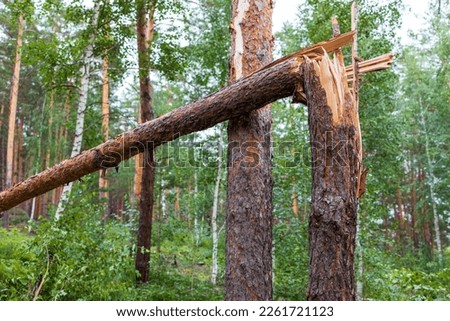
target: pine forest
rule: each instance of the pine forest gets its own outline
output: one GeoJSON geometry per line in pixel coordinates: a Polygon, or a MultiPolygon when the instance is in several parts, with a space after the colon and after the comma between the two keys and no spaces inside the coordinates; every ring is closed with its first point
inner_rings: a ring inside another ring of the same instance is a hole
{"type": "Polygon", "coordinates": [[[0,301],[273,301],[366,301],[450,301],[450,5],[448,0],[430,0],[420,23],[404,26],[410,6],[403,0],[370,1],[360,0],[299,1],[294,19],[284,21],[281,28],[275,28],[274,8],[289,0],[0,0],[0,219],[0,301]]]}

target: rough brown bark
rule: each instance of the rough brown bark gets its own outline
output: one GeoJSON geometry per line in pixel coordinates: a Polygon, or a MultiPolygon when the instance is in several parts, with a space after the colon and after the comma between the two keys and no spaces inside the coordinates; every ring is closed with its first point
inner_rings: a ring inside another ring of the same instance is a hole
{"type": "Polygon", "coordinates": [[[332,51],[351,42],[353,34],[349,33],[337,38],[299,51],[272,64],[228,86],[213,94],[150,121],[130,131],[124,133],[96,147],[89,149],[19,183],[11,188],[0,193],[0,212],[11,208],[24,201],[101,169],[119,166],[121,162],[143,152],[146,146],[158,146],[184,135],[211,127],[218,123],[247,113],[280,99],[292,96],[296,90],[301,92],[300,77],[300,66],[303,61],[303,56],[316,57],[322,45],[328,51],[332,51]]]}
{"type": "MultiPolygon", "coordinates": [[[[228,140],[227,207],[225,296],[226,300],[272,300],[272,294],[272,181],[271,129],[272,119],[271,106],[268,105],[261,109],[230,119],[228,127],[228,140]]],[[[235,81],[271,63],[273,42],[272,29],[272,17],[273,5],[272,0],[232,0],[232,52],[230,70],[230,81],[235,81]]]]}
{"type": "Polygon", "coordinates": [[[312,202],[309,222],[310,258],[309,281],[306,299],[327,301],[336,300],[355,300],[354,267],[354,257],[358,200],[358,187],[361,167],[359,121],[357,110],[343,74],[344,67],[342,58],[338,52],[333,65],[326,54],[318,61],[307,60],[303,67],[303,86],[308,104],[313,173],[312,182],[312,202]]]}
{"type": "MultiPolygon", "coordinates": [[[[153,213],[153,194],[155,174],[154,149],[150,144],[145,150],[143,156],[137,159],[143,162],[138,164],[140,167],[136,184],[140,184],[139,193],[139,219],[136,258],[135,265],[139,274],[137,281],[141,283],[147,283],[149,279],[150,269],[149,263],[150,259],[152,221],[153,213]]],[[[153,113],[150,72],[149,46],[153,36],[154,13],[156,0],[152,1],[148,5],[146,0],[141,0],[137,2],[137,38],[139,69],[140,97],[140,123],[144,123],[153,119],[153,113]]]]}

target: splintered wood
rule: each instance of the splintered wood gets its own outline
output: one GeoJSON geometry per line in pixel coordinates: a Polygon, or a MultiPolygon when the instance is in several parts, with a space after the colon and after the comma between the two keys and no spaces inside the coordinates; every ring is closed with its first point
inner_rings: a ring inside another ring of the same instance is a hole
{"type": "MultiPolygon", "coordinates": [[[[362,74],[379,71],[384,70],[390,68],[393,62],[394,58],[393,54],[389,53],[381,56],[364,61],[359,62],[359,69],[357,73],[362,74]]],[[[354,73],[354,69],[353,65],[351,65],[346,67],[346,75],[349,82],[353,81],[354,73]]]]}

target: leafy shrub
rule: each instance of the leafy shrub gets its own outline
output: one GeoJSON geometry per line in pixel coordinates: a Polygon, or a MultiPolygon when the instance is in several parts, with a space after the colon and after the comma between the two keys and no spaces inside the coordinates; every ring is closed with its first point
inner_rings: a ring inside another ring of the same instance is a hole
{"type": "Polygon", "coordinates": [[[30,244],[32,239],[28,236],[15,229],[10,231],[0,228],[0,300],[28,300],[30,295],[35,278],[34,269],[37,259],[34,253],[30,249],[30,244]]]}
{"type": "Polygon", "coordinates": [[[396,270],[390,275],[389,279],[391,286],[395,289],[395,293],[400,293],[399,297],[393,299],[400,300],[450,300],[450,268],[446,268],[436,273],[427,273],[419,271],[414,271],[410,269],[402,269],[396,270]]]}
{"type": "Polygon", "coordinates": [[[62,217],[58,221],[44,222],[39,226],[32,246],[39,259],[37,269],[43,279],[43,286],[39,298],[43,300],[125,300],[135,296],[135,290],[134,283],[136,275],[134,267],[134,260],[133,249],[129,226],[116,221],[101,222],[101,208],[93,205],[88,198],[79,198],[76,206],[68,206],[62,217]]]}
{"type": "Polygon", "coordinates": [[[154,264],[151,269],[151,279],[148,284],[140,286],[136,300],[176,301],[216,301],[223,300],[224,296],[222,288],[213,286],[208,280],[201,280],[196,276],[198,275],[182,273],[175,268],[169,265],[158,266],[154,264]]]}
{"type": "Polygon", "coordinates": [[[308,277],[308,265],[309,263],[308,248],[307,223],[301,223],[296,220],[292,222],[286,222],[282,224],[278,224],[274,226],[275,257],[274,286],[274,300],[293,300],[297,301],[306,299],[306,293],[308,277]]]}

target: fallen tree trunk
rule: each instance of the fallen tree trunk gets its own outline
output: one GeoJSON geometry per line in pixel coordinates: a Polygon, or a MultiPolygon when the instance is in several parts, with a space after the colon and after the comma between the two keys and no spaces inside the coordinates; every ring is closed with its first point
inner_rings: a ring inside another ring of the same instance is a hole
{"type": "MultiPolygon", "coordinates": [[[[47,192],[57,187],[74,181],[86,175],[104,168],[118,167],[121,162],[141,153],[147,148],[153,148],[187,134],[209,128],[216,124],[260,108],[277,100],[291,96],[296,92],[302,92],[300,67],[305,57],[316,59],[322,56],[324,51],[331,52],[352,42],[354,33],[350,32],[337,37],[317,44],[280,59],[266,67],[228,86],[217,92],[198,101],[177,109],[158,118],[147,122],[132,130],[124,133],[94,148],[87,150],[17,184],[11,188],[0,193],[0,212],[7,210],[27,200],[47,192]]],[[[295,98],[300,102],[307,102],[300,96],[295,98]]]]}

